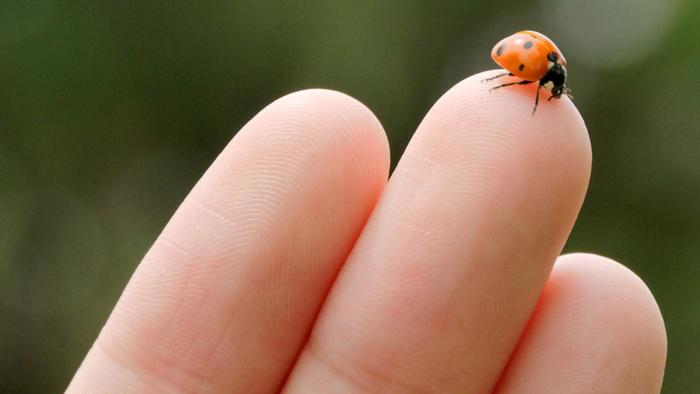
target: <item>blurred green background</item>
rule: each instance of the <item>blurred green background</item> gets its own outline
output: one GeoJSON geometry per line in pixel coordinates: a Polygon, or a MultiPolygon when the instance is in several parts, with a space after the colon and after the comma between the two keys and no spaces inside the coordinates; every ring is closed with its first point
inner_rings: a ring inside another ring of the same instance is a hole
{"type": "Polygon", "coordinates": [[[488,54],[494,42],[524,27],[540,31],[554,39],[568,58],[571,87],[588,126],[594,150],[594,167],[588,198],[566,250],[602,253],[626,264],[645,280],[660,304],[669,334],[669,355],[664,391],[670,393],[699,392],[700,326],[700,49],[700,2],[648,0],[434,1],[186,1],[0,0],[0,392],[57,392],[65,388],[138,262],[183,197],[239,127],[270,101],[292,91],[312,87],[337,89],[360,99],[378,115],[390,137],[394,165],[425,112],[446,89],[470,74],[495,67],[488,54]]]}

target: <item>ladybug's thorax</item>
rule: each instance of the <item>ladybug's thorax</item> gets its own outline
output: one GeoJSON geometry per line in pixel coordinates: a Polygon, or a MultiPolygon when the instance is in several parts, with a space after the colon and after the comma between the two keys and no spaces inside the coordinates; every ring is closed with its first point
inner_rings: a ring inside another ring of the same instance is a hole
{"type": "Polygon", "coordinates": [[[562,59],[558,53],[553,51],[548,54],[547,53],[548,69],[552,68],[556,65],[560,65],[565,68],[565,63],[562,62],[562,59]]]}

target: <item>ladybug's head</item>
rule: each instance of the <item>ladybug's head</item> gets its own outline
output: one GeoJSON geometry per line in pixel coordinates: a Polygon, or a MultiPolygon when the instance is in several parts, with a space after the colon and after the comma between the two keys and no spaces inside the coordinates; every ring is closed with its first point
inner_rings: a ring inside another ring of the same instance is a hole
{"type": "Polygon", "coordinates": [[[554,98],[558,99],[563,95],[565,95],[569,97],[569,98],[573,98],[571,89],[562,84],[563,85],[555,86],[551,89],[552,97],[549,99],[554,98]]]}
{"type": "Polygon", "coordinates": [[[558,99],[563,95],[571,97],[571,90],[567,87],[565,85],[567,77],[567,71],[565,66],[559,60],[558,56],[554,51],[548,55],[548,70],[544,77],[540,80],[540,85],[550,90],[552,95],[549,100],[553,98],[558,99]]]}

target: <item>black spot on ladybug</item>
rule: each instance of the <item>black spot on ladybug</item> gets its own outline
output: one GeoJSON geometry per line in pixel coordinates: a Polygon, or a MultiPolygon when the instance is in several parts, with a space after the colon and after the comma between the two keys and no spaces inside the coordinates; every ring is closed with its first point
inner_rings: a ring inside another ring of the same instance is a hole
{"type": "Polygon", "coordinates": [[[525,65],[524,64],[520,64],[518,68],[519,71],[523,71],[525,67],[525,65]]]}
{"type": "Polygon", "coordinates": [[[553,62],[557,62],[558,58],[558,55],[554,52],[550,52],[547,56],[548,60],[553,62]]]}
{"type": "Polygon", "coordinates": [[[528,41],[524,44],[524,48],[526,49],[530,49],[533,45],[533,42],[532,41],[528,41]]]}
{"type": "Polygon", "coordinates": [[[500,56],[503,52],[505,48],[505,44],[503,44],[499,46],[496,52],[497,56],[500,56]]]}

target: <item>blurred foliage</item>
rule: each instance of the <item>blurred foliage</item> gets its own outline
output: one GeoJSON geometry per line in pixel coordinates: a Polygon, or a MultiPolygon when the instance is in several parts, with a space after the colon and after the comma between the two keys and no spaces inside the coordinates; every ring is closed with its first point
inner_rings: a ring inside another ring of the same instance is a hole
{"type": "Polygon", "coordinates": [[[4,0],[0,2],[0,319],[0,392],[53,392],[63,390],[96,336],[138,261],[194,182],[239,127],[267,103],[288,92],[315,86],[344,91],[367,104],[381,119],[390,137],[395,163],[423,115],[442,92],[469,74],[495,67],[488,55],[493,42],[523,27],[541,31],[554,38],[570,62],[570,84],[590,131],[594,152],[594,168],[588,197],[567,249],[601,253],[625,263],[645,280],[661,305],[670,339],[665,393],[697,392],[700,320],[699,262],[700,258],[700,49],[699,2],[630,0],[455,1],[185,1],[181,0],[132,2],[114,1],[4,0]]]}

